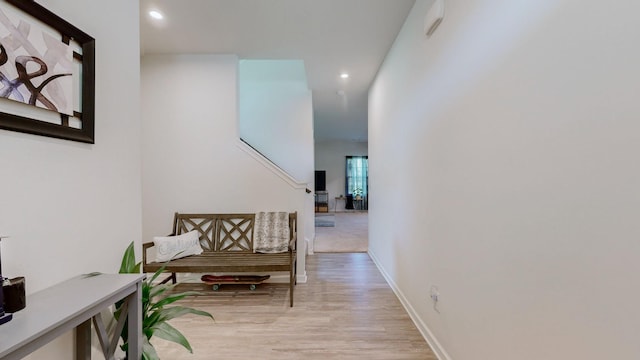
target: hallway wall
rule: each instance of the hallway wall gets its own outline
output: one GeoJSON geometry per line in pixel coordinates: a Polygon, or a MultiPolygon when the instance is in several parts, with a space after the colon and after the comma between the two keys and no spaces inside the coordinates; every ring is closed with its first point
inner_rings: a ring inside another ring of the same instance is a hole
{"type": "MultiPolygon", "coordinates": [[[[81,0],[39,0],[37,2],[96,39],[96,68],[95,145],[4,130],[0,130],[0,234],[11,236],[2,241],[2,274],[7,277],[25,276],[26,281],[27,305],[29,309],[29,295],[75,276],[92,272],[114,273],[118,271],[123,253],[129,243],[134,241],[139,249],[141,237],[141,203],[140,108],[139,9],[137,1],[115,0],[106,2],[81,0]]],[[[73,339],[71,331],[30,355],[26,359],[73,359],[73,339]]],[[[2,6],[12,6],[3,1],[2,6]]]]}
{"type": "Polygon", "coordinates": [[[640,28],[637,21],[640,3],[626,0],[605,3],[594,0],[527,1],[487,0],[447,1],[446,18],[430,39],[423,34],[423,23],[430,1],[418,0],[379,72],[369,95],[370,203],[370,251],[404,301],[422,331],[439,350],[442,359],[469,360],[490,360],[640,359],[638,338],[640,287],[636,286],[640,254],[640,167],[636,166],[640,149],[640,71],[640,28]],[[440,294],[437,308],[430,299],[430,287],[437,286],[440,294]]]}

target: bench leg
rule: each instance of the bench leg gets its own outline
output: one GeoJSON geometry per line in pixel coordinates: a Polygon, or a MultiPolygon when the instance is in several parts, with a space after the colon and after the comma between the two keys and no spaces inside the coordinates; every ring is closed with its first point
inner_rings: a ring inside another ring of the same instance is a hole
{"type": "Polygon", "coordinates": [[[172,273],[170,276],[164,279],[159,283],[161,284],[165,284],[171,280],[172,282],[172,284],[176,284],[176,273],[172,273]]]}
{"type": "Polygon", "coordinates": [[[294,269],[290,269],[290,307],[293,307],[293,296],[295,281],[295,273],[294,269]]]}
{"type": "Polygon", "coordinates": [[[293,307],[293,293],[294,289],[293,282],[290,282],[290,307],[293,307]]]}

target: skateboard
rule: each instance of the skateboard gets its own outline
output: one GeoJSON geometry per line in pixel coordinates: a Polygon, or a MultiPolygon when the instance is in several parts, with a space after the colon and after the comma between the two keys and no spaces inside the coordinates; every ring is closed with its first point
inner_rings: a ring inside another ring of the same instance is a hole
{"type": "Polygon", "coordinates": [[[255,290],[257,285],[261,283],[270,278],[270,275],[266,275],[262,276],[258,275],[224,275],[220,276],[208,275],[203,275],[201,278],[202,281],[208,285],[212,285],[213,290],[216,291],[224,284],[248,284],[251,291],[255,290]]]}

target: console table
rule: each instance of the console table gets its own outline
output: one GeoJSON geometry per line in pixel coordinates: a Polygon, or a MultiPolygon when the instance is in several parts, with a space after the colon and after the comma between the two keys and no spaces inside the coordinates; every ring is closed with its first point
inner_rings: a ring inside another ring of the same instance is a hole
{"type": "Polygon", "coordinates": [[[141,282],[145,279],[145,274],[101,274],[92,276],[81,275],[27,296],[25,309],[13,314],[13,320],[0,326],[0,359],[6,360],[22,358],[59,336],[75,328],[75,359],[91,359],[91,323],[93,323],[106,359],[112,359],[117,346],[119,334],[124,325],[125,317],[121,317],[116,328],[116,335],[114,339],[108,339],[100,312],[119,301],[125,299],[128,324],[129,359],[141,359],[142,326],[141,321],[141,282]]]}

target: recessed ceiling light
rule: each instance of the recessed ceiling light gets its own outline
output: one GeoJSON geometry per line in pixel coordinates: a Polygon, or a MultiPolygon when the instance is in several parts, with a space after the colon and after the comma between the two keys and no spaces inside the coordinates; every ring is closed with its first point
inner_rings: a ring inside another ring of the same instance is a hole
{"type": "Polygon", "coordinates": [[[149,11],[149,14],[152,18],[157,19],[159,20],[164,18],[164,15],[160,12],[156,10],[153,10],[149,11]]]}
{"type": "Polygon", "coordinates": [[[340,76],[341,78],[345,79],[349,78],[349,74],[347,73],[341,73],[340,76]]]}

